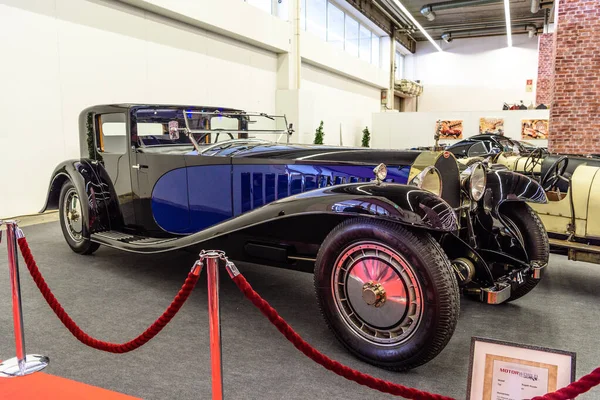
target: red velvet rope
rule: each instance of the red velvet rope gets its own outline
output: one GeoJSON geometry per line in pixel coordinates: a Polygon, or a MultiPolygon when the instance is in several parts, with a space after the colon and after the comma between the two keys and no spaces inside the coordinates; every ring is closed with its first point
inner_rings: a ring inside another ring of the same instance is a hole
{"type": "Polygon", "coordinates": [[[141,334],[137,337],[125,343],[117,344],[101,341],[94,338],[82,331],[66,312],[52,293],[41,274],[31,252],[25,237],[18,239],[18,243],[24,259],[31,275],[38,288],[49,305],[66,328],[82,343],[93,348],[104,351],[114,353],[125,353],[137,349],[146,343],[158,334],[171,320],[177,313],[188,298],[197,283],[199,276],[190,272],[185,281],[181,289],[172,302],[162,315],[149,327],[141,334]]]}
{"type": "Polygon", "coordinates": [[[589,374],[584,376],[578,380],[563,388],[551,393],[533,398],[532,400],[567,400],[572,399],[596,386],[600,384],[600,366],[589,374]]]}
{"type": "MultiPolygon", "coordinates": [[[[314,361],[331,371],[345,378],[385,393],[404,397],[408,399],[433,399],[438,400],[451,398],[436,394],[433,394],[375,378],[371,376],[352,369],[322,354],[301,338],[270,305],[256,293],[241,274],[232,279],[243,293],[296,348],[314,361]]],[[[570,400],[600,384],[600,367],[589,374],[572,383],[566,387],[543,396],[536,397],[530,400],[570,400]]]]}
{"type": "Polygon", "coordinates": [[[314,348],[300,337],[270,305],[255,292],[245,278],[241,274],[234,277],[233,280],[239,288],[244,294],[294,346],[308,357],[325,368],[347,379],[380,391],[386,393],[410,399],[421,400],[452,400],[452,398],[436,394],[429,393],[373,377],[350,368],[326,356],[314,348]]]}

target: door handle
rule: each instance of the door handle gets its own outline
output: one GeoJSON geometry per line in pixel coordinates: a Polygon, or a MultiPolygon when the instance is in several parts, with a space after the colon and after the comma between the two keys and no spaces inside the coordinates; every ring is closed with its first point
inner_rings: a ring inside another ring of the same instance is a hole
{"type": "Polygon", "coordinates": [[[146,165],[134,164],[136,165],[132,165],[132,169],[140,170],[141,169],[146,169],[149,167],[146,165]]]}

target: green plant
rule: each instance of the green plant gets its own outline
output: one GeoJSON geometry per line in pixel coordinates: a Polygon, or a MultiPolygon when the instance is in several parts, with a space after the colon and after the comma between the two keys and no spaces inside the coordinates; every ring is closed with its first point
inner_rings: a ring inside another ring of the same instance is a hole
{"type": "Polygon", "coordinates": [[[363,133],[362,140],[362,147],[369,147],[370,137],[370,133],[368,127],[364,127],[366,128],[361,132],[363,133]]]}
{"type": "Polygon", "coordinates": [[[319,126],[316,130],[315,133],[314,144],[323,144],[324,135],[323,126],[323,121],[321,121],[319,126]]]}

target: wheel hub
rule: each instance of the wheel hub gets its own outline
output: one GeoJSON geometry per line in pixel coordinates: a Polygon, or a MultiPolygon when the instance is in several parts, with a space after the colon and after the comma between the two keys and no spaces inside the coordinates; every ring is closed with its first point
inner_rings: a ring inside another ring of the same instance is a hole
{"type": "Polygon", "coordinates": [[[332,289],[337,308],[349,328],[366,340],[383,345],[394,345],[409,339],[418,328],[423,310],[421,289],[411,265],[398,253],[382,244],[370,242],[358,242],[347,247],[336,260],[335,270],[332,276],[332,289]]]}
{"type": "Polygon", "coordinates": [[[68,213],[68,219],[73,222],[77,222],[79,219],[79,214],[74,210],[73,210],[68,213]]]}
{"type": "Polygon", "coordinates": [[[362,298],[368,305],[376,307],[381,307],[386,301],[386,292],[384,288],[381,283],[376,283],[372,281],[364,283],[363,287],[362,298]]]}

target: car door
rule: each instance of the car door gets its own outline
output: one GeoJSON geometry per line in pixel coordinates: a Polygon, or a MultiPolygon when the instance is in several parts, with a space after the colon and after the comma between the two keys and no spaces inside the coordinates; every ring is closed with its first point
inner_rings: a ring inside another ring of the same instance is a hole
{"type": "Polygon", "coordinates": [[[150,123],[137,121],[134,111],[131,126],[132,147],[131,168],[137,226],[151,236],[167,233],[178,235],[184,235],[197,232],[231,217],[231,157],[215,156],[206,156],[193,151],[191,146],[160,146],[142,147],[138,146],[138,139],[150,136],[160,138],[164,143],[163,126],[166,121],[150,123]]]}
{"type": "MultiPolygon", "coordinates": [[[[125,112],[110,112],[110,113],[95,114],[96,146],[101,159],[102,165],[109,176],[117,196],[125,226],[133,225],[135,222],[135,215],[133,205],[133,198],[131,177],[130,172],[130,153],[128,141],[127,116],[125,112]]],[[[94,188],[95,193],[108,192],[109,189],[104,187],[94,188]]],[[[106,185],[101,181],[100,185],[106,185]]]]}

